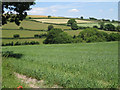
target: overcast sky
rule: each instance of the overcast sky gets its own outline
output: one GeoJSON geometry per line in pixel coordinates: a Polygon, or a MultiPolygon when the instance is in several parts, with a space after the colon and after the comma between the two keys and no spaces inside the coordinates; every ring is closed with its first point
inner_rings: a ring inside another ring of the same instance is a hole
{"type": "MultiPolygon", "coordinates": [[[[56,16],[61,16],[74,17],[78,17],[82,16],[86,18],[93,17],[101,19],[101,18],[110,19],[112,20],[113,19],[117,20],[118,18],[118,3],[117,1],[119,0],[103,0],[106,1],[111,1],[109,2],[86,2],[89,1],[96,1],[94,0],[84,0],[84,3],[83,1],[82,3],[83,0],[75,0],[80,2],[71,2],[74,0],[69,0],[69,2],[53,2],[52,1],[55,1],[53,0],[48,0],[51,2],[47,2],[48,1],[45,2],[42,2],[39,0],[39,2],[37,2],[38,0],[36,1],[36,5],[32,6],[32,10],[31,10],[27,13],[30,15],[45,15],[49,16],[47,15],[56,16]]],[[[104,1],[102,0],[95,0],[98,1],[104,1]]]]}

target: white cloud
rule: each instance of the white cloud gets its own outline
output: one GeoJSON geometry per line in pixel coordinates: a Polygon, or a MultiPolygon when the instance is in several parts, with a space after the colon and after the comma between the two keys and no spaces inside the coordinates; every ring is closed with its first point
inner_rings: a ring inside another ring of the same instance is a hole
{"type": "Polygon", "coordinates": [[[79,12],[79,10],[77,9],[73,9],[69,10],[69,12],[79,12]]]}
{"type": "Polygon", "coordinates": [[[101,13],[104,11],[101,9],[98,11],[101,13]]]}
{"type": "Polygon", "coordinates": [[[48,8],[43,8],[38,7],[34,8],[31,8],[33,9],[27,12],[30,14],[36,14],[36,15],[40,14],[44,14],[47,9],[48,8]]]}
{"type": "Polygon", "coordinates": [[[108,10],[111,12],[113,12],[115,10],[112,8],[108,10]]]}

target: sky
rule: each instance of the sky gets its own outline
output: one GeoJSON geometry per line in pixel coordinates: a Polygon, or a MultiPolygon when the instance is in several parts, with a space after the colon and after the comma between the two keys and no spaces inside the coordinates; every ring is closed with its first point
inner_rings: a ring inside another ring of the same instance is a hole
{"type": "MultiPolygon", "coordinates": [[[[104,18],[105,19],[118,20],[118,4],[117,0],[110,0],[110,2],[87,2],[90,0],[87,0],[83,2],[81,2],[82,0],[77,2],[73,2],[71,1],[73,0],[69,0],[72,2],[50,2],[45,1],[47,2],[42,2],[39,0],[38,2],[37,0],[35,5],[30,8],[32,8],[29,12],[28,10],[28,15],[44,15],[49,16],[47,15],[56,16],[72,17],[79,17],[83,16],[85,18],[94,17],[100,19],[104,18]]],[[[55,0],[51,0],[53,1],[55,0]]],[[[93,1],[95,0],[91,0],[93,1]]],[[[99,1],[101,0],[97,0],[99,1]]],[[[105,0],[107,1],[109,0],[105,0]]]]}

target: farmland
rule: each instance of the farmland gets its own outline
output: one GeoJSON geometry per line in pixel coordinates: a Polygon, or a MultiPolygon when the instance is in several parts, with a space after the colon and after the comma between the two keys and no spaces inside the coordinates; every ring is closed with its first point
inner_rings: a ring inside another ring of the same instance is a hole
{"type": "MultiPolygon", "coordinates": [[[[101,26],[97,23],[99,22],[94,22],[96,23],[86,23],[88,24],[84,23],[82,23],[80,24],[79,22],[78,26],[83,26],[88,27],[99,26],[97,27],[101,26]]],[[[118,23],[112,23],[114,26],[118,26],[118,23]]],[[[111,24],[109,23],[104,23],[107,24],[111,24]]]]}
{"type": "MultiPolygon", "coordinates": [[[[2,47],[3,52],[7,51],[11,52],[12,50],[13,54],[22,54],[23,56],[19,58],[11,57],[3,57],[3,75],[5,75],[3,78],[3,87],[5,88],[9,87],[11,88],[19,86],[17,85],[21,85],[25,88],[26,88],[30,87],[23,82],[21,83],[20,84],[21,80],[18,80],[14,74],[15,72],[22,75],[39,80],[43,80],[45,85],[46,86],[41,86],[39,83],[38,86],[43,87],[51,87],[55,85],[57,85],[57,87],[70,88],[102,88],[117,87],[118,85],[118,61],[117,63],[118,53],[117,51],[118,47],[118,42],[110,42],[88,43],[80,43],[74,44],[76,43],[66,44],[50,44],[46,45],[42,42],[47,38],[45,37],[39,38],[35,38],[34,35],[47,34],[48,26],[52,23],[55,29],[56,28],[61,28],[63,32],[66,32],[73,37],[74,35],[78,36],[81,31],[85,31],[83,30],[85,29],[71,30],[71,27],[66,25],[61,25],[66,23],[68,19],[38,19],[32,20],[27,19],[23,21],[22,21],[20,26],[18,26],[13,23],[9,23],[3,26],[2,27],[2,39],[2,43],[19,42],[24,42],[37,41],[41,44],[40,45],[36,45],[32,46],[33,45],[17,46],[12,46],[2,47]],[[20,34],[20,38],[15,38],[12,36],[16,34],[20,34]],[[14,83],[10,84],[10,82],[11,81],[14,83]],[[20,29],[21,26],[24,29],[20,29]],[[39,22],[39,20],[43,20],[41,21],[39,22]]],[[[87,26],[92,27],[96,24],[99,28],[98,22],[82,20],[77,20],[79,26],[87,26]]],[[[111,31],[97,30],[100,31],[105,32],[109,34],[110,33],[116,33],[118,32],[111,31]]],[[[116,23],[113,24],[117,25],[116,23]]]]}
{"type": "MultiPolygon", "coordinates": [[[[39,21],[43,23],[48,23],[61,24],[66,24],[69,19],[32,19],[38,21],[39,21]]],[[[79,20],[76,20],[77,23],[91,23],[92,21],[79,20]]]]}
{"type": "MultiPolygon", "coordinates": [[[[2,29],[2,36],[3,40],[2,41],[3,43],[7,43],[13,41],[15,42],[18,41],[22,42],[27,41],[34,41],[32,40],[40,42],[42,44],[44,39],[46,38],[38,39],[34,38],[34,35],[37,34],[43,34],[47,33],[48,26],[51,24],[42,23],[28,20],[23,20],[25,21],[22,21],[20,26],[18,26],[13,23],[9,23],[3,26],[2,27],[3,31],[2,29]],[[22,39],[12,39],[14,34],[19,34],[22,39]],[[21,27],[23,27],[23,30],[18,29],[21,27]]],[[[71,30],[70,31],[71,27],[63,25],[54,25],[55,23],[53,24],[54,28],[60,28],[66,32],[70,35],[72,36],[77,35],[82,31],[82,29],[76,30],[71,30]]],[[[84,23],[84,24],[82,23],[77,25],[84,26],[88,26],[93,27],[91,26],[97,25],[99,26],[96,21],[96,25],[95,22],[93,24],[92,22],[94,21],[83,21],[88,23],[84,23]]],[[[55,21],[53,20],[57,20],[58,21],[63,19],[48,19],[53,22],[55,21]]],[[[111,31],[105,31],[103,32],[112,33],[112,31],[111,31]]],[[[65,21],[67,20],[66,18],[65,21]]],[[[104,30],[99,30],[102,31],[104,30]]],[[[46,20],[48,20],[47,18],[46,20]]],[[[114,33],[116,33],[115,31],[114,33]]]]}
{"type": "Polygon", "coordinates": [[[2,47],[3,51],[12,51],[15,53],[20,53],[24,55],[20,59],[12,58],[7,58],[6,63],[7,61],[7,66],[9,66],[9,68],[12,68],[12,71],[31,77],[35,78],[39,80],[43,80],[47,83],[46,84],[51,86],[54,85],[58,85],[63,87],[67,87],[88,88],[104,88],[117,87],[118,83],[118,51],[117,53],[118,46],[118,42],[104,42],[100,43],[91,43],[71,44],[63,44],[55,45],[57,44],[51,45],[45,45],[25,46],[6,47],[2,47]]]}

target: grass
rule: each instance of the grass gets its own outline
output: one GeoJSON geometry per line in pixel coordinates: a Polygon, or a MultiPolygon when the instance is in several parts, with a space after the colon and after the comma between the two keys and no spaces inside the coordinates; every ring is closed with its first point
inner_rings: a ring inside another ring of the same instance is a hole
{"type": "Polygon", "coordinates": [[[16,88],[20,86],[24,86],[22,87],[27,88],[28,86],[27,85],[16,78],[12,69],[12,68],[9,67],[9,63],[8,63],[6,58],[3,58],[2,63],[2,88],[16,88]]]}
{"type": "MultiPolygon", "coordinates": [[[[96,26],[100,27],[100,26],[97,22],[95,23],[83,23],[79,24],[81,23],[77,24],[78,26],[91,27],[96,26]]],[[[114,26],[118,26],[118,23],[110,23],[113,24],[114,26]]],[[[107,24],[111,24],[109,23],[104,23],[107,24]]]]}
{"type": "Polygon", "coordinates": [[[70,35],[72,36],[77,35],[75,36],[79,35],[80,32],[84,30],[67,30],[63,32],[66,32],[70,35]]]}
{"type": "Polygon", "coordinates": [[[14,43],[17,42],[21,42],[30,41],[28,42],[33,41],[37,41],[41,44],[43,44],[43,40],[44,42],[45,38],[39,38],[41,39],[37,38],[39,39],[36,38],[34,39],[2,39],[2,43],[5,43],[3,44],[8,43],[13,41],[14,43]]]}
{"type": "MultiPolygon", "coordinates": [[[[25,21],[22,21],[20,26],[21,26],[25,29],[27,29],[30,30],[28,29],[33,30],[48,30],[48,26],[51,24],[45,24],[37,22],[32,21],[28,21],[24,20],[25,21]]],[[[20,28],[16,25],[14,24],[16,23],[9,23],[1,27],[4,29],[18,29],[20,28]]],[[[61,25],[52,25],[56,28],[66,29],[70,29],[70,27],[61,25]]]]}
{"type": "Polygon", "coordinates": [[[117,53],[118,47],[118,42],[103,42],[99,43],[91,43],[71,44],[65,44],[43,45],[27,46],[23,46],[3,47],[2,50],[5,51],[12,51],[15,53],[22,53],[23,57],[19,59],[11,58],[7,58],[8,66],[13,67],[13,71],[29,76],[35,78],[39,80],[43,80],[47,81],[47,84],[55,85],[56,84],[60,86],[70,88],[70,87],[75,88],[112,88],[110,87],[116,88],[118,85],[118,51],[117,53]]]}
{"type": "Polygon", "coordinates": [[[22,37],[34,37],[35,34],[43,34],[48,32],[44,31],[34,31],[20,30],[2,30],[2,37],[5,37],[12,38],[14,34],[19,34],[21,38],[22,37]]]}

